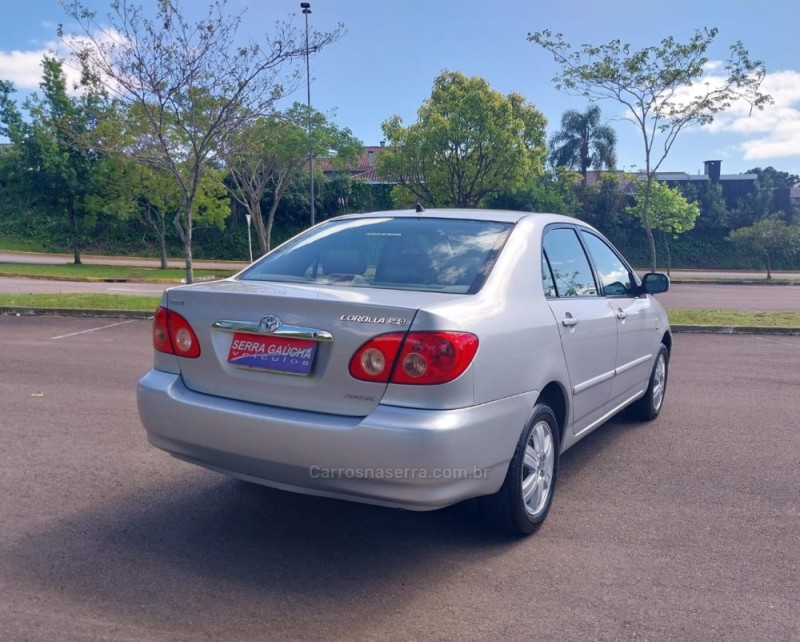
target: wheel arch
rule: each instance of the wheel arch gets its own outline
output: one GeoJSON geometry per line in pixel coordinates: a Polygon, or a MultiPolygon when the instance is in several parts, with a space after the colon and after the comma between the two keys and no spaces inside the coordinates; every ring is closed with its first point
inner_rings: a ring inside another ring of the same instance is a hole
{"type": "Polygon", "coordinates": [[[567,431],[566,427],[568,414],[568,407],[567,396],[562,386],[557,381],[551,381],[542,390],[536,402],[545,404],[552,409],[558,424],[559,436],[559,445],[562,445],[567,431]]]}
{"type": "Polygon", "coordinates": [[[672,349],[672,339],[671,332],[667,330],[662,337],[661,342],[666,347],[669,354],[671,355],[672,349]]]}

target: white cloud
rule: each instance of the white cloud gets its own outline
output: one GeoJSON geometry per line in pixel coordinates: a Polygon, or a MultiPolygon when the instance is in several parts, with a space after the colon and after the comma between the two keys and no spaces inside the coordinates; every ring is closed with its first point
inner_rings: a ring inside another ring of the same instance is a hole
{"type": "Polygon", "coordinates": [[[758,160],[783,157],[800,156],[800,72],[787,70],[767,74],[760,89],[773,97],[774,104],[766,106],[763,110],[752,110],[746,102],[736,103],[727,111],[718,115],[706,129],[715,134],[735,134],[746,139],[738,145],[743,158],[749,160],[758,160]]]}
{"type": "MultiPolygon", "coordinates": [[[[51,42],[35,50],[23,51],[0,51],[0,79],[11,81],[17,90],[26,91],[38,90],[42,79],[42,61],[45,56],[56,57],[63,60],[67,58],[67,52],[61,44],[56,42],[51,42]]],[[[70,90],[80,79],[80,72],[68,63],[64,63],[64,70],[67,80],[67,85],[70,90]]]]}
{"type": "Polygon", "coordinates": [[[37,88],[41,80],[42,71],[41,62],[44,55],[48,54],[49,50],[38,50],[36,51],[22,51],[0,52],[0,78],[4,80],[10,80],[17,89],[32,90],[37,88]]]}

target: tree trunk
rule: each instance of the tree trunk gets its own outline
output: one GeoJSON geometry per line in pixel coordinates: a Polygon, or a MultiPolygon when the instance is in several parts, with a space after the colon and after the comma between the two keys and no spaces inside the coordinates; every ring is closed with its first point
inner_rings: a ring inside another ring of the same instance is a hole
{"type": "Polygon", "coordinates": [[[271,233],[273,228],[274,220],[278,205],[280,201],[274,199],[268,214],[266,227],[267,237],[268,241],[271,241],[271,233]]]}
{"type": "Polygon", "coordinates": [[[154,230],[158,236],[159,240],[160,260],[160,269],[168,269],[168,264],[166,246],[166,225],[165,216],[154,213],[154,208],[148,203],[145,207],[145,220],[154,230]]]}
{"type": "Polygon", "coordinates": [[[765,252],[767,269],[767,280],[771,280],[772,279],[771,272],[771,257],[769,251],[765,252]]]}
{"type": "Polygon", "coordinates": [[[255,225],[261,256],[270,250],[269,236],[266,232],[260,205],[260,199],[256,200],[254,199],[249,201],[249,208],[252,219],[255,225]]]}
{"type": "Polygon", "coordinates": [[[182,208],[180,208],[173,219],[173,225],[177,231],[183,246],[186,271],[186,275],[185,282],[190,285],[193,281],[192,243],[191,201],[185,201],[184,203],[187,214],[187,221],[186,228],[183,227],[181,219],[182,208]]]}
{"type": "Polygon", "coordinates": [[[649,221],[649,208],[652,182],[653,178],[648,174],[646,189],[645,194],[645,199],[642,210],[642,222],[645,229],[650,250],[651,260],[651,272],[655,272],[657,268],[657,255],[654,237],[649,221]]]}
{"type": "Polygon", "coordinates": [[[662,232],[667,261],[667,276],[671,275],[671,255],[669,243],[668,236],[667,232],[662,232]]]}
{"type": "Polygon", "coordinates": [[[168,263],[166,245],[166,230],[165,217],[159,217],[159,235],[160,257],[160,265],[161,269],[168,269],[168,263]]]}
{"type": "Polygon", "coordinates": [[[67,202],[68,220],[70,239],[73,251],[74,259],[74,264],[78,265],[82,264],[81,258],[80,237],[77,224],[77,218],[75,212],[73,199],[70,197],[67,202]]]}

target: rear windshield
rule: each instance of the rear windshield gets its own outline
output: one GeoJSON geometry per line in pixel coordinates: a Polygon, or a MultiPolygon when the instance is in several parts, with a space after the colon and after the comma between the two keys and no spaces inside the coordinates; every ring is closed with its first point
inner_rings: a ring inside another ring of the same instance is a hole
{"type": "Polygon", "coordinates": [[[478,291],[489,274],[513,224],[499,222],[428,218],[360,218],[329,222],[290,241],[244,272],[239,278],[243,280],[314,283],[352,287],[366,287],[470,294],[478,291]]]}

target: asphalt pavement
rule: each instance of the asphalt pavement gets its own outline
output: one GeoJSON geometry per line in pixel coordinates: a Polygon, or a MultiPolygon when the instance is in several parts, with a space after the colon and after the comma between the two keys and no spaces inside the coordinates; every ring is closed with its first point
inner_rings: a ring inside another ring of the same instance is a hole
{"type": "Polygon", "coordinates": [[[594,432],[563,456],[554,506],[544,527],[531,538],[517,539],[479,523],[470,503],[431,513],[413,513],[285,493],[235,481],[178,461],[149,446],[137,418],[135,382],[152,364],[149,321],[0,317],[0,632],[9,641],[382,640],[736,640],[800,640],[800,589],[800,495],[796,478],[800,462],[800,337],[676,336],[664,412],[654,423],[642,424],[620,418],[594,432]]]}

